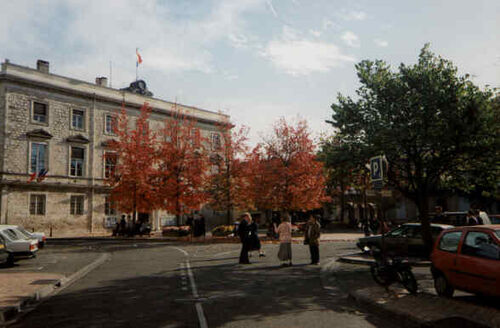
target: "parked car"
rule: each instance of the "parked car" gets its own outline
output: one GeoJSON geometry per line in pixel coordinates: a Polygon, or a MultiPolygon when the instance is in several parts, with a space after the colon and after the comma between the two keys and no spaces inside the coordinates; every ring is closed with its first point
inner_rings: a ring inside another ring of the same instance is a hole
{"type": "Polygon", "coordinates": [[[451,212],[444,212],[442,213],[440,218],[435,218],[434,214],[430,216],[431,222],[435,224],[444,224],[456,226],[463,226],[467,225],[467,221],[466,216],[467,216],[467,212],[453,212],[449,211],[451,212]]]}
{"type": "Polygon", "coordinates": [[[9,266],[13,265],[14,261],[14,257],[12,253],[8,251],[7,250],[5,240],[0,235],[0,264],[9,266]]]}
{"type": "Polygon", "coordinates": [[[4,239],[7,250],[8,251],[13,254],[14,258],[29,256],[35,256],[38,249],[38,241],[35,239],[29,239],[20,231],[16,228],[12,226],[0,226],[0,236],[4,239]]]}
{"type": "Polygon", "coordinates": [[[30,232],[20,226],[10,225],[0,225],[0,227],[3,226],[10,227],[14,228],[19,231],[28,239],[34,239],[38,241],[38,248],[42,249],[45,245],[46,241],[45,233],[43,232],[30,232]]]}
{"type": "Polygon", "coordinates": [[[451,297],[456,289],[474,293],[500,297],[500,225],[481,225],[477,226],[459,227],[445,231],[437,238],[431,257],[432,263],[431,270],[433,275],[436,292],[441,296],[451,297]]]}
{"type": "MultiPolygon", "coordinates": [[[[385,248],[386,252],[412,256],[426,256],[426,251],[421,232],[421,223],[406,223],[394,229],[383,235],[377,235],[359,238],[357,245],[362,251],[366,251],[372,249],[372,248],[381,249],[385,248]],[[381,243],[384,242],[384,247],[381,243]]],[[[435,238],[444,230],[454,228],[450,225],[436,224],[431,224],[431,235],[435,238]]]]}

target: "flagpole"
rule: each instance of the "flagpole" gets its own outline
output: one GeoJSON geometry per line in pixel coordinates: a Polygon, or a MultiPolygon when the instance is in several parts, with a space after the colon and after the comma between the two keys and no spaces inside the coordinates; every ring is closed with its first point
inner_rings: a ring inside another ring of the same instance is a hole
{"type": "MultiPolygon", "coordinates": [[[[136,83],[138,80],[138,70],[139,60],[140,59],[136,58],[136,83]]],[[[138,53],[138,48],[136,48],[136,57],[138,53]]]]}

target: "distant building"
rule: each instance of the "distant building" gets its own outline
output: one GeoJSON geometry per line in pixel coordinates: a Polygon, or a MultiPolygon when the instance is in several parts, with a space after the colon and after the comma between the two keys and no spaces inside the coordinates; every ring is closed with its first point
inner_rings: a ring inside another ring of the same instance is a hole
{"type": "MultiPolygon", "coordinates": [[[[112,125],[113,116],[124,103],[127,113],[132,117],[138,117],[140,107],[147,101],[153,109],[149,124],[153,130],[161,128],[165,119],[171,115],[174,103],[152,98],[143,81],[136,81],[127,88],[120,90],[109,88],[105,77],[96,78],[95,84],[49,73],[49,62],[38,60],[36,69],[15,65],[6,60],[1,64],[0,79],[0,223],[46,226],[64,227],[76,233],[105,231],[105,226],[110,226],[119,215],[109,201],[109,189],[104,180],[114,163],[105,161],[103,156],[108,150],[106,143],[113,138],[112,125]],[[32,174],[46,171],[45,180],[28,182],[32,174]]],[[[212,140],[220,140],[216,130],[216,123],[229,118],[225,115],[185,105],[177,105],[185,114],[196,118],[204,136],[212,140]]],[[[169,215],[160,211],[149,213],[140,213],[141,218],[150,220],[156,230],[169,219],[169,215]]]]}

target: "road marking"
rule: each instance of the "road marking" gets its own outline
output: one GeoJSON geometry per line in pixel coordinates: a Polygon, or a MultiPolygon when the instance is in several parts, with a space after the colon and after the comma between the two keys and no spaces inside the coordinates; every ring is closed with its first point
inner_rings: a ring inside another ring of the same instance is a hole
{"type": "Polygon", "coordinates": [[[171,246],[173,248],[181,252],[186,256],[189,256],[188,252],[183,249],[177,247],[171,246]]]}
{"type": "MultiPolygon", "coordinates": [[[[185,265],[190,282],[191,287],[194,300],[195,299],[199,299],[199,295],[198,292],[193,273],[192,272],[188,256],[190,256],[188,252],[182,249],[177,247],[171,246],[173,248],[181,252],[186,256],[185,265]]],[[[199,319],[200,328],[208,328],[206,318],[203,310],[202,303],[198,301],[195,304],[196,311],[199,319]]],[[[181,262],[181,268],[184,268],[184,264],[181,262]]],[[[184,273],[183,269],[181,273],[184,273]]]]}

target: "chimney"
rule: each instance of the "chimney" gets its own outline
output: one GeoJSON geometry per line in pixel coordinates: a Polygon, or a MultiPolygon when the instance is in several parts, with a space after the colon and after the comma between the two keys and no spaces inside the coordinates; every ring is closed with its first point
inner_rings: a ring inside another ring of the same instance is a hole
{"type": "Polygon", "coordinates": [[[41,59],[37,60],[37,70],[43,73],[49,73],[49,63],[48,61],[40,60],[41,59]]]}
{"type": "Polygon", "coordinates": [[[96,77],[96,85],[100,86],[107,87],[107,79],[108,81],[107,77],[96,77]]]}

